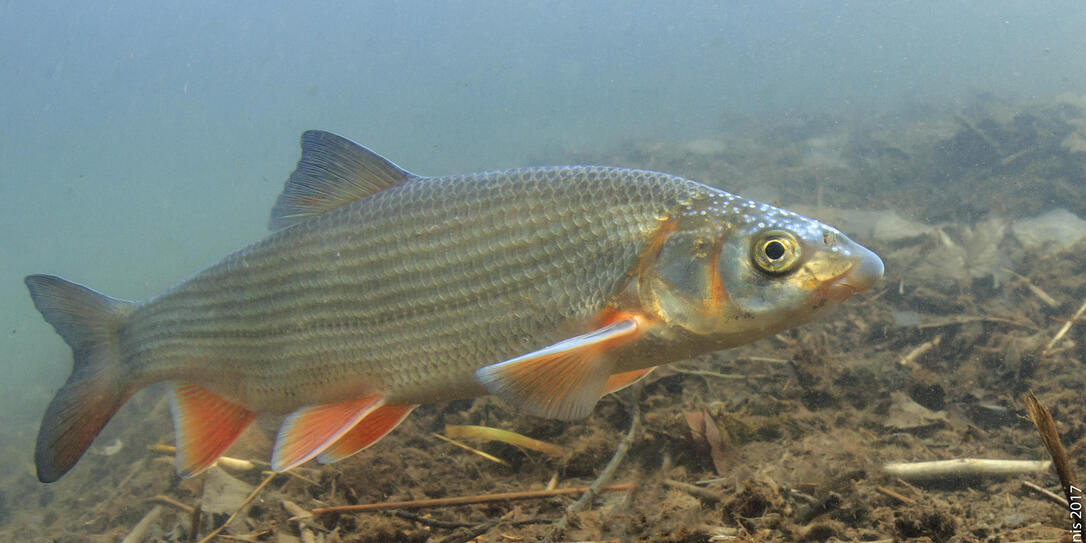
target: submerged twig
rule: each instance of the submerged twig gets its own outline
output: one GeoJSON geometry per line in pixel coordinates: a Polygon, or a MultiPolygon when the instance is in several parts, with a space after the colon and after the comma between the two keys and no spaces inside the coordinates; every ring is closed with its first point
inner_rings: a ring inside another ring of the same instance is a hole
{"type": "MultiPolygon", "coordinates": [[[[581,494],[587,491],[589,487],[574,487],[546,490],[524,491],[492,494],[393,502],[336,506],[313,509],[310,513],[316,515],[339,512],[347,512],[351,513],[380,511],[394,509],[412,509],[453,506],[508,501],[547,498],[556,496],[581,494]]],[[[601,488],[600,492],[611,492],[628,491],[633,486],[629,484],[618,484],[601,488]]]]}
{"type": "Polygon", "coordinates": [[[631,387],[630,401],[631,425],[626,435],[620,443],[611,459],[594,482],[589,487],[579,499],[568,507],[563,515],[552,527],[543,540],[546,543],[552,543],[565,529],[571,516],[579,512],[589,505],[593,499],[610,479],[624,459],[630,447],[636,439],[640,431],[640,416],[639,403],[644,384],[638,383],[631,387]]]}
{"type": "Polygon", "coordinates": [[[990,459],[963,458],[959,459],[906,463],[889,463],[884,465],[884,470],[887,474],[907,480],[939,479],[969,477],[1010,475],[1035,473],[1049,469],[1053,463],[1048,461],[1002,460],[990,459]]]}
{"type": "Polygon", "coordinates": [[[191,515],[194,512],[195,508],[164,495],[157,495],[147,500],[150,501],[162,504],[169,505],[191,515]]]}
{"type": "Polygon", "coordinates": [[[881,298],[885,294],[890,290],[888,289],[883,289],[872,295],[867,296],[856,304],[854,305],[862,306],[867,305],[881,298]]]}
{"type": "Polygon", "coordinates": [[[501,442],[521,448],[532,450],[553,456],[563,456],[568,452],[565,448],[525,436],[514,432],[486,426],[466,425],[445,425],[445,435],[451,438],[488,440],[501,442]]]}
{"type": "MultiPolygon", "coordinates": [[[[393,516],[418,523],[426,526],[445,529],[471,528],[477,526],[476,524],[462,522],[448,521],[426,517],[407,511],[399,510],[392,513],[393,516]]],[[[535,524],[548,524],[553,521],[543,518],[531,518],[508,522],[507,524],[516,527],[535,524]]]]}
{"type": "Polygon", "coordinates": [[[730,481],[731,479],[727,477],[715,477],[713,478],[703,479],[695,481],[693,484],[701,486],[717,483],[730,481]]]}
{"type": "Polygon", "coordinates": [[[1028,154],[1037,151],[1038,148],[1035,146],[1031,146],[1004,157],[1001,161],[1001,165],[1006,166],[1028,154]]]}
{"type": "Polygon", "coordinates": [[[1026,481],[1022,481],[1022,485],[1023,487],[1036,493],[1052,502],[1057,504],[1066,509],[1068,507],[1068,503],[1066,499],[1038,485],[1026,481]]]}
{"type": "Polygon", "coordinates": [[[478,450],[458,441],[437,433],[432,433],[431,435],[439,439],[449,443],[455,446],[476,454],[490,461],[504,465],[508,465],[508,463],[501,459],[482,451],[478,450]]]}
{"type": "Polygon", "coordinates": [[[448,536],[438,541],[437,543],[465,543],[485,533],[499,524],[503,520],[499,518],[487,521],[448,536]]]}
{"type": "Polygon", "coordinates": [[[1037,325],[1026,320],[1016,319],[994,316],[963,316],[950,318],[919,324],[915,327],[919,330],[952,326],[976,322],[987,322],[1007,324],[1030,329],[1037,329],[1037,325]]]}
{"type": "Polygon", "coordinates": [[[910,498],[890,489],[878,485],[875,490],[879,493],[894,499],[906,505],[914,505],[917,503],[915,499],[910,498]]]}
{"type": "Polygon", "coordinates": [[[1054,337],[1049,342],[1042,351],[1042,356],[1053,354],[1053,348],[1068,332],[1075,323],[1086,311],[1086,300],[1083,303],[1070,319],[1062,326],[1054,337]]]}
{"type": "Polygon", "coordinates": [[[147,533],[152,525],[162,513],[163,505],[155,505],[133,528],[122,540],[122,543],[138,543],[147,540],[147,533]]]}
{"type": "Polygon", "coordinates": [[[900,365],[912,368],[916,366],[916,360],[939,345],[942,339],[942,335],[937,335],[935,338],[920,345],[913,349],[902,358],[899,362],[900,365]]]}
{"type": "Polygon", "coordinates": [[[754,356],[744,356],[736,359],[737,360],[743,360],[757,362],[762,362],[776,364],[786,364],[790,361],[786,359],[768,357],[754,356]]]}
{"type": "Polygon", "coordinates": [[[282,500],[281,504],[285,511],[290,515],[291,520],[307,527],[313,530],[323,532],[328,532],[329,530],[313,521],[311,515],[308,515],[308,511],[290,500],[282,500]]]}
{"type": "Polygon", "coordinates": [[[711,490],[688,483],[677,481],[670,479],[665,479],[661,482],[666,486],[683,491],[710,504],[721,501],[721,495],[711,490]]]}
{"type": "Polygon", "coordinates": [[[411,512],[401,510],[393,513],[393,515],[402,519],[409,520],[426,526],[445,529],[469,528],[475,525],[470,523],[447,521],[425,517],[411,512]]]}
{"type": "Polygon", "coordinates": [[[259,536],[247,535],[236,536],[225,534],[220,533],[215,537],[228,541],[237,541],[245,543],[258,543],[262,540],[257,538],[259,536]]]}
{"type": "Polygon", "coordinates": [[[895,479],[897,482],[906,488],[918,499],[923,498],[924,494],[920,489],[899,477],[895,479]]]}
{"type": "MultiPolygon", "coordinates": [[[[307,469],[306,468],[296,467],[281,473],[313,486],[321,486],[320,483],[302,475],[296,472],[307,469]]],[[[266,476],[272,474],[279,473],[269,470],[265,470],[260,473],[266,476]]],[[[305,470],[311,472],[315,470],[305,470]]]]}
{"type": "Polygon", "coordinates": [[[207,486],[207,477],[201,477],[199,480],[199,487],[198,498],[195,506],[189,516],[189,531],[185,543],[197,543],[204,516],[202,506],[207,486]]]}
{"type": "MultiPolygon", "coordinates": [[[[237,471],[246,471],[251,470],[258,466],[262,466],[266,467],[271,464],[255,460],[248,460],[222,456],[217,459],[213,465],[237,471]]],[[[153,444],[148,446],[148,451],[166,455],[172,455],[176,454],[176,447],[163,444],[153,444]]]]}
{"type": "Polygon", "coordinates": [[[1002,270],[1013,275],[1025,284],[1030,291],[1038,298],[1049,307],[1054,309],[1060,307],[1061,304],[1041,288],[1032,282],[1029,278],[1018,273],[1008,268],[1002,268],[1002,270]]]}
{"type": "Polygon", "coordinates": [[[1029,392],[1025,397],[1025,402],[1030,418],[1039,432],[1042,442],[1052,459],[1059,479],[1067,497],[1069,503],[1075,499],[1072,495],[1072,487],[1077,487],[1075,477],[1058,434],[1055,424],[1050,412],[1037,398],[1033,393],[1029,392]]]}
{"type": "Polygon", "coordinates": [[[277,473],[273,473],[265,478],[262,483],[255,488],[231,515],[227,518],[225,522],[199,541],[199,543],[206,543],[210,541],[223,531],[254,498],[270,483],[277,473]]]}
{"type": "Polygon", "coordinates": [[[705,370],[686,369],[677,367],[672,369],[675,373],[712,377],[728,380],[744,380],[769,377],[767,374],[728,374],[705,370]]]}

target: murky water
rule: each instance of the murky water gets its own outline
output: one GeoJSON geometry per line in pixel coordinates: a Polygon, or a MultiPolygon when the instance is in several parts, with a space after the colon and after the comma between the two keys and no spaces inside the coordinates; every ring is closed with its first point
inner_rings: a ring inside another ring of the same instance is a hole
{"type": "MultiPolygon", "coordinates": [[[[1032,389],[1052,407],[1074,465],[1083,470],[1083,330],[1073,325],[1060,341],[1047,345],[1086,297],[1081,219],[1086,218],[1086,14],[1074,2],[866,5],[838,2],[530,3],[265,4],[8,4],[0,5],[0,164],[0,353],[0,539],[112,542],[131,532],[158,494],[207,511],[200,534],[222,523],[241,495],[261,481],[258,470],[179,482],[167,457],[145,451],[153,443],[172,444],[172,426],[160,387],[135,396],[66,479],[44,486],[34,476],[33,453],[40,415],[71,369],[71,352],[34,309],[21,279],[31,273],[54,273],[120,298],[146,299],[265,234],[268,212],[297,158],[301,131],[318,128],[342,134],[421,174],[447,174],[534,164],[593,163],[666,170],[832,222],[882,255],[888,266],[884,284],[823,321],[742,349],[683,363],[646,381],[639,403],[645,426],[614,482],[639,484],[633,498],[603,497],[566,540],[620,538],[687,541],[734,537],[770,541],[928,537],[938,541],[1053,539],[1070,528],[1067,512],[1020,487],[1023,479],[1057,490],[1053,473],[909,487],[881,474],[881,462],[959,458],[1046,459],[1032,427],[1021,422],[1021,394],[1032,389]],[[721,478],[703,485],[719,500],[665,485],[664,479],[690,484],[721,478]],[[838,501],[822,514],[810,510],[832,493],[838,501]],[[704,431],[707,416],[723,438],[704,431]]],[[[377,447],[344,463],[273,481],[264,502],[230,530],[236,536],[354,540],[439,540],[455,530],[387,516],[324,518],[320,529],[287,521],[284,500],[301,508],[539,489],[556,473],[559,487],[581,486],[595,479],[629,427],[628,397],[604,400],[591,418],[568,424],[529,418],[492,399],[425,407],[377,447]],[[494,464],[434,439],[447,423],[499,426],[570,449],[556,460],[504,445],[473,443],[510,464],[494,464]]],[[[484,541],[537,537],[561,517],[565,501],[532,502],[481,535],[484,541]]],[[[194,531],[188,511],[166,504],[146,532],[148,538],[183,542],[194,531]]],[[[435,518],[477,526],[513,508],[505,504],[433,511],[435,518]]],[[[266,461],[269,433],[255,431],[231,455],[266,461]]]]}

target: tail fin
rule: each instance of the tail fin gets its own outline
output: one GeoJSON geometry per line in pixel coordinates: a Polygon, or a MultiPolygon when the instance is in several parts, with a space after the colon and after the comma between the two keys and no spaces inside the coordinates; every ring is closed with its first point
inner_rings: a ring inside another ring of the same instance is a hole
{"type": "Polygon", "coordinates": [[[80,285],[50,275],[31,275],[24,279],[36,307],[73,350],[74,362],[72,373],[47,408],[40,427],[35,454],[38,478],[43,482],[55,482],[76,463],[102,428],[131,395],[124,381],[119,363],[118,327],[135,307],[134,303],[108,297],[80,285]]]}

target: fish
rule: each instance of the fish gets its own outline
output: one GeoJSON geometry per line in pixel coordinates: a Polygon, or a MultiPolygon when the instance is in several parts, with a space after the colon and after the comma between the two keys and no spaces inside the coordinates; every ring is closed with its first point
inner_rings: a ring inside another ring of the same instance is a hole
{"type": "Polygon", "coordinates": [[[24,278],[34,305],[73,351],[73,370],[44,412],[35,449],[37,476],[43,483],[56,481],[74,466],[103,427],[134,392],[154,383],[169,382],[178,474],[188,478],[210,467],[259,414],[285,415],[272,449],[271,468],[279,473],[315,458],[324,464],[343,460],[380,440],[420,405],[492,394],[527,415],[572,421],[588,416],[601,397],[638,381],[658,366],[757,341],[822,316],[854,294],[870,289],[884,273],[879,256],[827,224],[681,177],[652,171],[598,166],[537,167],[433,177],[415,175],[350,140],[325,131],[307,131],[301,137],[302,154],[272,210],[269,235],[154,297],[140,302],[117,299],[49,274],[24,278]]]}

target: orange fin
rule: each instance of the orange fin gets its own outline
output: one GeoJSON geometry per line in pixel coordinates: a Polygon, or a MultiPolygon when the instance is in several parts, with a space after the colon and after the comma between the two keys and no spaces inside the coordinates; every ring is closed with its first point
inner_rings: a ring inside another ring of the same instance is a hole
{"type": "Polygon", "coordinates": [[[418,405],[393,405],[382,406],[370,412],[347,433],[318,456],[318,461],[323,464],[328,464],[340,461],[363,450],[381,439],[397,426],[415,409],[418,405]]]}
{"type": "Polygon", "coordinates": [[[656,366],[648,368],[613,374],[608,379],[605,386],[605,395],[621,390],[644,378],[656,368],[656,366]]]}
{"type": "Polygon", "coordinates": [[[384,396],[377,394],[357,399],[338,403],[321,405],[300,409],[288,416],[281,426],[274,448],[271,466],[274,471],[283,472],[311,459],[319,454],[346,434],[360,421],[370,413],[381,406],[384,396]]]}
{"type": "Polygon", "coordinates": [[[522,356],[478,369],[475,373],[477,381],[490,392],[505,401],[537,416],[569,420],[586,417],[603,394],[614,363],[605,355],[616,342],[636,338],[639,333],[639,319],[635,316],[628,316],[589,333],[574,337],[522,356]]]}
{"type": "Polygon", "coordinates": [[[197,385],[177,383],[173,388],[171,396],[171,406],[175,427],[175,436],[177,444],[176,460],[178,473],[182,477],[191,477],[205,470],[217,460],[255,418],[256,414],[197,385]]]}

